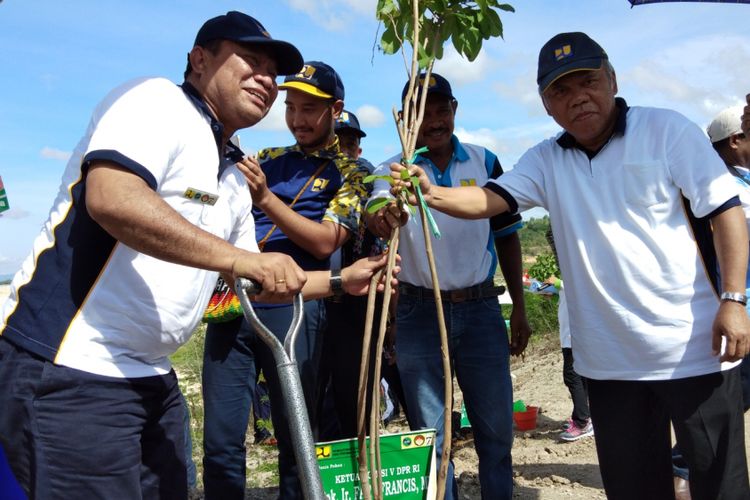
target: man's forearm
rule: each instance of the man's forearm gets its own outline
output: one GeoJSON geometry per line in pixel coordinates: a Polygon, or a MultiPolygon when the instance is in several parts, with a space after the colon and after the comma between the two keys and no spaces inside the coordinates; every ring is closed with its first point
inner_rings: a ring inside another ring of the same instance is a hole
{"type": "Polygon", "coordinates": [[[131,172],[115,164],[101,163],[90,168],[86,181],[86,204],[90,215],[100,226],[117,240],[139,252],[173,263],[228,273],[232,273],[235,260],[246,252],[203,230],[188,221],[156,194],[142,179],[131,172]]]}
{"type": "Polygon", "coordinates": [[[722,290],[732,292],[745,292],[748,257],[748,236],[744,213],[740,207],[732,207],[711,219],[714,236],[714,240],[721,276],[722,290]]]}
{"type": "Polygon", "coordinates": [[[318,258],[327,258],[349,238],[349,231],[340,225],[325,221],[319,222],[309,219],[297,213],[277,197],[273,195],[260,207],[278,228],[282,232],[293,242],[318,258]]]}
{"type": "Polygon", "coordinates": [[[439,186],[430,186],[430,195],[427,200],[429,206],[454,217],[468,219],[477,219],[489,217],[509,210],[509,206],[502,197],[485,188],[477,186],[464,186],[448,188],[439,186]]]}

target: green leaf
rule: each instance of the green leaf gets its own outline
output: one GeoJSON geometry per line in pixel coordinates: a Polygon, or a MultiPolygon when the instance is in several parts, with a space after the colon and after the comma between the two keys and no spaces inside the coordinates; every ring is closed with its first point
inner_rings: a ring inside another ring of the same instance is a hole
{"type": "Polygon", "coordinates": [[[377,5],[376,10],[377,19],[383,20],[396,10],[396,6],[393,0],[379,0],[377,5]]]}
{"type": "Polygon", "coordinates": [[[490,27],[489,36],[492,37],[502,36],[503,31],[502,28],[502,23],[499,16],[496,11],[490,9],[487,13],[487,17],[488,23],[490,27]]]}
{"type": "Polygon", "coordinates": [[[395,181],[390,175],[367,175],[363,180],[364,183],[371,183],[377,180],[382,180],[387,182],[392,185],[396,182],[395,181]]]}
{"type": "Polygon", "coordinates": [[[404,168],[406,169],[401,170],[400,175],[401,180],[410,180],[410,177],[408,169],[404,168]]]}
{"type": "Polygon", "coordinates": [[[392,198],[382,197],[373,199],[367,204],[366,209],[367,213],[371,214],[376,212],[385,206],[392,201],[392,198]]]}
{"type": "Polygon", "coordinates": [[[389,54],[393,54],[397,52],[400,48],[401,44],[393,28],[394,27],[387,27],[384,31],[381,37],[380,46],[384,53],[389,54]]]}

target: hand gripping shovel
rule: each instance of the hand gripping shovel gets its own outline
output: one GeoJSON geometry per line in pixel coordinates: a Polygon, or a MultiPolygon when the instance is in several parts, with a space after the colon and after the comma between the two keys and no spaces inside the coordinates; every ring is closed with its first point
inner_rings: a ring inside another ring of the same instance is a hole
{"type": "Polygon", "coordinates": [[[325,500],[326,496],[323,491],[322,483],[318,467],[314,441],[309,421],[298,371],[296,365],[294,346],[303,318],[303,298],[300,292],[294,298],[293,317],[283,345],[277,338],[259,319],[253,309],[249,296],[257,294],[262,290],[259,284],[244,278],[237,278],[235,288],[243,310],[245,318],[272,352],[275,362],[283,397],[287,412],[295,457],[299,470],[299,477],[304,497],[310,500],[325,500]]]}

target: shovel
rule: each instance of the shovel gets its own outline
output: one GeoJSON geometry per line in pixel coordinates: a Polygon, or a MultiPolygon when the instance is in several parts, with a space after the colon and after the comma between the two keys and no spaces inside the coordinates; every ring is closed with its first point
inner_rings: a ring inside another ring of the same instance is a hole
{"type": "Polygon", "coordinates": [[[305,500],[326,500],[319,471],[313,438],[299,375],[296,365],[294,345],[303,319],[303,298],[300,292],[294,298],[293,317],[283,345],[278,339],[258,318],[248,297],[260,293],[261,287],[258,283],[244,278],[238,278],[235,283],[235,289],[243,310],[245,318],[272,352],[275,362],[284,402],[286,407],[296,462],[299,468],[299,478],[305,500]]]}

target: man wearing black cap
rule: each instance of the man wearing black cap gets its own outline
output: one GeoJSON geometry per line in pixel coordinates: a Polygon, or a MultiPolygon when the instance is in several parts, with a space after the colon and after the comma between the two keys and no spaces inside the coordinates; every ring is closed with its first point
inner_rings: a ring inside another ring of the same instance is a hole
{"type": "MultiPolygon", "coordinates": [[[[68,163],[57,199],[29,257],[12,282],[11,293],[0,314],[0,390],[0,440],[18,481],[30,498],[185,498],[187,494],[183,426],[184,406],[168,356],[187,340],[200,320],[218,274],[249,277],[263,284],[262,300],[287,301],[305,285],[305,294],[319,296],[330,293],[329,272],[305,274],[287,254],[259,254],[250,217],[252,205],[246,182],[234,164],[243,154],[228,140],[237,130],[254,125],[266,115],[277,94],[276,74],[297,72],[303,60],[293,45],[272,39],[257,20],[235,11],[208,21],[200,30],[190,54],[186,80],[180,87],[163,78],[141,79],[123,85],[109,94],[94,112],[87,131],[68,163]]],[[[348,270],[343,285],[363,284],[372,273],[365,272],[347,284],[348,270]]]]}
{"type": "MultiPolygon", "coordinates": [[[[298,73],[287,76],[279,88],[285,90],[286,122],[296,141],[292,146],[260,150],[257,161],[248,157],[238,164],[250,187],[253,201],[256,236],[262,252],[280,252],[289,256],[305,271],[330,269],[329,256],[358,230],[362,201],[366,194],[363,181],[368,171],[340,152],[333,125],[343,110],[344,85],[336,71],[324,62],[307,61],[298,73]]],[[[285,408],[272,354],[243,318],[229,323],[210,325],[207,330],[203,373],[205,412],[205,433],[204,484],[208,498],[243,498],[245,482],[245,458],[244,447],[246,427],[237,423],[247,422],[251,401],[251,393],[245,382],[253,377],[255,368],[262,369],[267,379],[275,434],[279,450],[280,498],[300,498],[301,493],[285,408]]],[[[319,378],[325,320],[325,306],[322,300],[306,300],[303,322],[296,341],[296,357],[313,433],[317,434],[318,413],[324,381],[319,378]]],[[[280,335],[287,331],[293,315],[292,306],[272,306],[259,304],[255,309],[262,322],[273,332],[280,335]]],[[[331,271],[337,277],[340,268],[331,271]]]]}
{"type": "Polygon", "coordinates": [[[617,79],[605,51],[584,33],[563,33],[552,38],[540,50],[537,82],[545,109],[565,131],[529,149],[510,172],[482,187],[447,188],[435,185],[416,167],[428,205],[455,216],[474,218],[540,206],[549,210],[562,272],[570,284],[568,305],[576,372],[587,378],[598,455],[605,491],[609,499],[661,499],[674,497],[670,445],[670,423],[690,469],[692,499],[750,498],[745,452],[739,362],[750,350],[750,325],[746,312],[745,279],[748,257],[748,234],[738,196],[738,187],[697,126],[671,110],[628,106],[617,94],[617,79]]]}
{"type": "MultiPolygon", "coordinates": [[[[451,362],[462,390],[479,457],[479,476],[483,498],[504,499],[512,496],[512,391],[509,367],[509,353],[521,354],[531,333],[526,319],[522,283],[521,254],[517,231],[522,225],[518,214],[507,214],[491,219],[468,221],[434,213],[442,237],[432,241],[450,344],[451,362]],[[499,261],[513,301],[511,325],[513,343],[510,347],[497,295],[503,292],[492,282],[499,261]]],[[[436,449],[439,458],[444,437],[444,378],[432,278],[426,257],[421,222],[418,217],[401,228],[399,250],[403,264],[396,319],[396,354],[407,402],[409,422],[412,429],[437,428],[436,449]]],[[[433,182],[439,185],[481,185],[503,173],[497,155],[482,147],[460,142],[453,132],[457,103],[448,80],[433,72],[428,85],[424,118],[418,133],[417,147],[427,147],[427,151],[419,154],[414,162],[424,167],[433,182]]],[[[368,227],[380,237],[388,237],[391,229],[384,217],[389,211],[383,209],[367,217],[368,227]]],[[[452,463],[447,472],[446,499],[459,498],[452,463]]],[[[389,185],[381,179],[375,182],[373,197],[387,196],[389,185]]],[[[399,156],[379,165],[378,170],[384,173],[391,161],[399,161],[399,156]]],[[[406,86],[402,93],[402,101],[406,94],[406,86]]]]}
{"type": "Polygon", "coordinates": [[[344,109],[335,124],[335,132],[338,138],[341,151],[353,159],[359,159],[362,151],[360,144],[361,139],[366,137],[366,133],[361,129],[358,119],[355,114],[344,109]]]}

